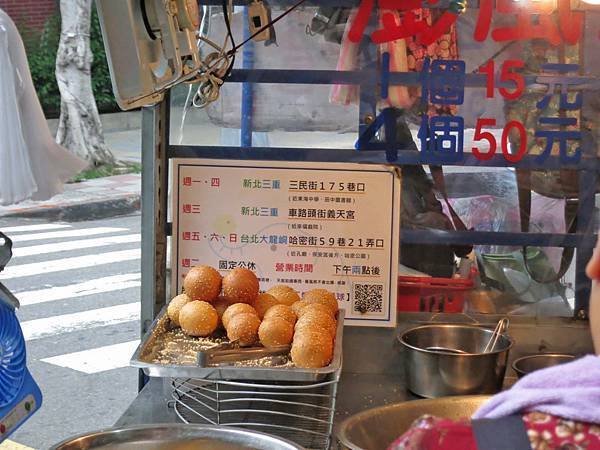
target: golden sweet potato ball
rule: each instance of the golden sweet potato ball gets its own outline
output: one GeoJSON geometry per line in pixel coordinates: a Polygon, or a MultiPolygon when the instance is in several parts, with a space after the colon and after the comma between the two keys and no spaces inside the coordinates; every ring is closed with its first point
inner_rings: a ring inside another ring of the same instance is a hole
{"type": "Polygon", "coordinates": [[[222,326],[222,317],[227,308],[232,305],[224,298],[225,297],[219,296],[212,304],[216,311],[217,311],[219,318],[219,326],[222,326]]]}
{"type": "Polygon", "coordinates": [[[297,302],[294,306],[298,304],[303,304],[302,306],[295,309],[299,320],[304,314],[313,311],[317,313],[327,315],[335,319],[335,315],[331,314],[331,308],[321,303],[312,302],[308,302],[304,300],[300,301],[302,302],[297,302]]]}
{"type": "Polygon", "coordinates": [[[179,317],[180,311],[182,307],[191,301],[187,294],[180,294],[172,299],[169,303],[167,309],[167,314],[172,323],[176,326],[180,326],[179,321],[179,317]]]}
{"type": "Polygon", "coordinates": [[[267,310],[273,306],[277,305],[279,303],[277,299],[270,294],[266,293],[262,293],[258,295],[258,296],[254,304],[254,307],[259,316],[262,320],[267,310]]]}
{"type": "Polygon", "coordinates": [[[218,323],[218,315],[216,310],[210,303],[198,301],[192,301],[183,306],[179,314],[179,319],[180,325],[184,333],[190,336],[199,336],[201,337],[208,336],[216,330],[218,323]]]}
{"type": "Polygon", "coordinates": [[[287,305],[282,304],[278,304],[268,309],[263,318],[263,320],[267,320],[274,317],[279,317],[291,323],[292,325],[295,324],[297,318],[291,307],[287,305]]]}
{"type": "Polygon", "coordinates": [[[302,368],[318,368],[327,366],[331,362],[333,355],[333,341],[329,335],[324,332],[315,331],[313,332],[306,332],[301,335],[295,334],[291,350],[291,358],[295,365],[302,368]]]}
{"type": "Polygon", "coordinates": [[[279,317],[273,317],[273,318],[263,321],[260,325],[258,333],[259,333],[259,339],[262,345],[266,347],[275,347],[285,345],[289,345],[292,341],[294,333],[294,326],[289,322],[279,317]]]}
{"type": "Polygon", "coordinates": [[[330,308],[333,315],[337,313],[339,306],[335,295],[331,292],[325,289],[317,288],[306,292],[303,297],[303,299],[309,302],[320,303],[330,308]]]}
{"type": "Polygon", "coordinates": [[[259,317],[256,311],[251,305],[244,303],[237,303],[228,307],[223,314],[222,319],[223,326],[227,329],[229,321],[236,315],[241,314],[253,314],[259,317]]]}
{"type": "Polygon", "coordinates": [[[251,346],[258,341],[258,332],[261,322],[256,314],[248,313],[242,313],[234,316],[229,320],[227,328],[227,335],[230,341],[237,341],[240,346],[251,346]]]}
{"type": "Polygon", "coordinates": [[[223,295],[229,302],[253,304],[255,301],[259,293],[259,281],[255,274],[252,271],[245,268],[236,268],[223,278],[222,287],[223,285],[223,295]]]}
{"type": "Polygon", "coordinates": [[[266,291],[276,298],[277,298],[278,302],[289,306],[293,305],[296,302],[301,300],[297,292],[292,288],[286,285],[277,285],[266,291]]]}
{"type": "Polygon", "coordinates": [[[218,271],[211,267],[203,265],[205,266],[196,266],[190,269],[184,279],[183,285],[185,293],[194,301],[200,301],[211,302],[215,300],[221,291],[222,278],[218,271]]]}
{"type": "Polygon", "coordinates": [[[321,327],[327,330],[333,340],[335,338],[337,330],[337,324],[336,320],[332,318],[329,314],[316,311],[309,311],[304,313],[302,317],[297,321],[296,326],[296,330],[297,330],[306,326],[310,327],[312,325],[321,327]]]}

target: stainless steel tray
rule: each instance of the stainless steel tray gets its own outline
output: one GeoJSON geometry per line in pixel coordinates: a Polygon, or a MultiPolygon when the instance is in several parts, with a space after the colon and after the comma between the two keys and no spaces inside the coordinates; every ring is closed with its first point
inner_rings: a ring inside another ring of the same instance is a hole
{"type": "Polygon", "coordinates": [[[153,361],[148,355],[152,354],[152,350],[161,334],[165,332],[168,319],[165,306],[154,321],[135,352],[130,362],[131,366],[141,368],[148,376],[171,378],[189,378],[213,380],[253,380],[299,382],[320,382],[326,380],[338,380],[341,372],[342,362],[342,349],[344,310],[339,310],[338,315],[338,324],[332,362],[326,367],[315,369],[308,369],[293,367],[232,366],[202,367],[192,363],[184,364],[164,364],[153,361]]]}

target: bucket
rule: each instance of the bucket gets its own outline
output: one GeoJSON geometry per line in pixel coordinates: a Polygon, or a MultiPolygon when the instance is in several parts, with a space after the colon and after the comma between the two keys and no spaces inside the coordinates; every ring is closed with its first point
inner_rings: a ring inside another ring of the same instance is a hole
{"type": "Polygon", "coordinates": [[[407,387],[410,391],[422,397],[435,398],[445,396],[480,394],[494,394],[501,390],[506,369],[509,351],[513,344],[512,340],[505,334],[501,335],[493,351],[486,353],[482,352],[493,335],[493,331],[482,327],[466,325],[440,324],[433,324],[412,328],[401,334],[398,339],[404,350],[404,359],[407,387]]]}

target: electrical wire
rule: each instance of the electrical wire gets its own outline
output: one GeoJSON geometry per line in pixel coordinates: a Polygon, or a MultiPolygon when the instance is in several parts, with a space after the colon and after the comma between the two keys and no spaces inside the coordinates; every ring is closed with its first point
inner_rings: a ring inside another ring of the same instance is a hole
{"type": "MultiPolygon", "coordinates": [[[[229,0],[229,6],[226,0],[222,0],[222,6],[224,17],[225,26],[227,31],[223,45],[219,47],[212,41],[206,37],[199,35],[199,40],[213,47],[216,51],[209,54],[204,60],[197,76],[190,80],[191,83],[200,83],[192,100],[192,105],[197,108],[203,108],[215,101],[219,98],[221,86],[224,84],[226,78],[230,75],[235,63],[235,57],[238,50],[255,37],[282,19],[303,4],[307,0],[300,0],[295,4],[277,17],[263,26],[241,43],[236,46],[231,27],[231,16],[233,9],[233,1],[229,0]],[[230,49],[225,51],[229,40],[230,49]]],[[[187,106],[189,98],[185,101],[187,106]]]]}
{"type": "MultiPolygon", "coordinates": [[[[202,5],[202,17],[198,32],[199,33],[197,43],[196,43],[199,54],[202,55],[202,50],[205,43],[203,37],[210,35],[211,7],[207,5],[202,5]]],[[[181,121],[179,129],[178,145],[182,145],[183,141],[185,124],[188,112],[193,105],[191,101],[193,97],[194,84],[189,83],[187,95],[183,108],[181,121]]]]}
{"type": "MultiPolygon", "coordinates": [[[[201,44],[206,44],[215,50],[209,53],[202,61],[197,75],[192,79],[187,81],[190,83],[199,83],[192,100],[192,106],[198,108],[202,108],[217,100],[219,96],[219,91],[225,77],[228,76],[235,62],[235,55],[229,55],[227,52],[227,43],[230,42],[230,48],[234,48],[235,44],[230,24],[230,16],[233,9],[232,0],[229,1],[229,7],[227,1],[223,0],[223,10],[227,31],[223,44],[220,46],[200,33],[198,37],[198,48],[200,52],[201,44]]],[[[189,103],[189,97],[186,101],[186,108],[189,103]]]]}

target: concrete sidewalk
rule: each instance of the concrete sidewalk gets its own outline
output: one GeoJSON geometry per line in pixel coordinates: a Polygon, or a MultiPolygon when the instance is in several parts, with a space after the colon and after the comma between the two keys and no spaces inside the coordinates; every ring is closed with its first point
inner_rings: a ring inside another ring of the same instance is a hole
{"type": "MultiPolygon", "coordinates": [[[[64,220],[71,221],[97,219],[130,213],[139,209],[141,192],[141,174],[127,174],[90,180],[77,183],[70,183],[65,185],[63,193],[55,196],[49,200],[40,202],[28,200],[14,205],[0,206],[0,217],[13,217],[44,218],[52,220],[64,220]]],[[[114,114],[102,115],[102,120],[105,131],[105,141],[117,160],[141,163],[141,113],[138,111],[114,114]]],[[[57,124],[57,120],[48,120],[49,128],[54,134],[57,124]]]]}
{"type": "Polygon", "coordinates": [[[46,201],[37,202],[33,201],[26,201],[18,204],[6,206],[0,206],[0,218],[7,217],[22,217],[72,221],[96,219],[131,213],[139,209],[140,205],[141,181],[141,174],[128,174],[90,180],[78,183],[66,184],[64,192],[46,201]]]}

